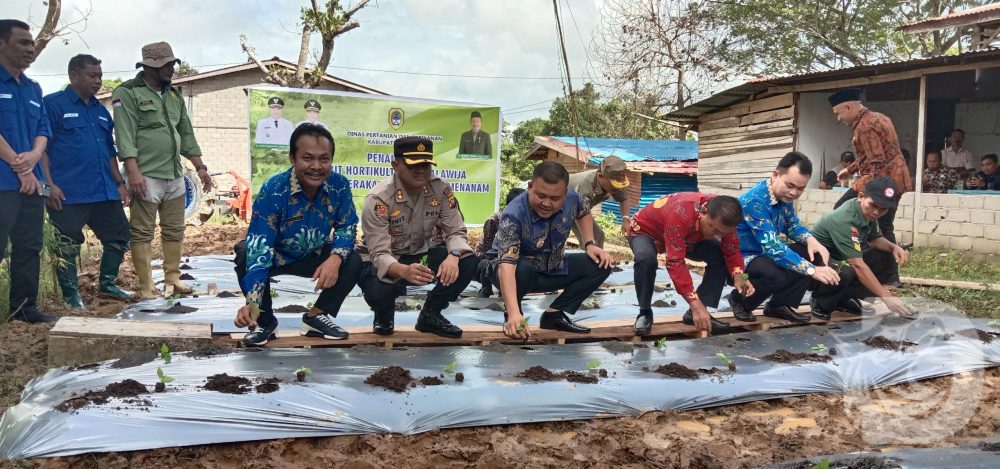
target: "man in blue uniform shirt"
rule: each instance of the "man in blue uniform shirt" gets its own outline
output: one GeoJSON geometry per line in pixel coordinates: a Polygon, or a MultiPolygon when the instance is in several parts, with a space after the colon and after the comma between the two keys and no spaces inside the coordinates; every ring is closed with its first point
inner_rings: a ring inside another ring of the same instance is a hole
{"type": "Polygon", "coordinates": [[[81,54],[71,58],[68,67],[70,84],[66,89],[45,96],[44,103],[52,135],[42,162],[46,178],[50,183],[51,194],[47,203],[50,221],[66,242],[58,246],[59,263],[57,277],[64,300],[72,309],[84,309],[79,293],[76,262],[84,238],[82,227],[88,225],[102,243],[103,251],[100,265],[98,295],[126,301],[130,295],[115,284],[130,238],[129,225],[122,205],[129,200],[125,183],[119,171],[113,139],[113,117],[94,97],[102,85],[101,61],[93,56],[81,54]]]}
{"type": "Polygon", "coordinates": [[[45,149],[50,132],[42,102],[41,87],[22,72],[35,60],[34,42],[28,25],[18,20],[0,18],[0,162],[0,234],[0,260],[4,259],[9,238],[12,245],[10,271],[10,311],[0,311],[0,318],[9,315],[11,319],[32,323],[53,322],[56,318],[39,312],[36,303],[40,270],[40,257],[44,208],[43,194],[47,193],[39,161],[45,149]]]}
{"type": "Polygon", "coordinates": [[[358,220],[348,179],[340,174],[332,173],[332,160],[335,150],[333,139],[329,131],[320,126],[306,123],[297,127],[290,138],[290,160],[293,167],[270,178],[262,185],[253,205],[253,213],[245,241],[236,245],[236,273],[246,300],[246,305],[240,308],[234,322],[239,327],[253,327],[243,340],[246,345],[259,346],[274,338],[278,322],[273,313],[269,277],[284,274],[309,277],[316,281],[315,290],[323,290],[308,313],[303,314],[300,335],[336,340],[348,338],[348,333],[333,322],[344,300],[356,284],[361,268],[360,258],[354,252],[355,239],[358,220]]]}

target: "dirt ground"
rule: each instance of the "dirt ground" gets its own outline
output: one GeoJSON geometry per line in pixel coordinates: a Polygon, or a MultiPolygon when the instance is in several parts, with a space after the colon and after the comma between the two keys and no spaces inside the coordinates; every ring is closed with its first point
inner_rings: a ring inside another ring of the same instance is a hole
{"type": "MultiPolygon", "coordinates": [[[[416,435],[373,435],[291,439],[162,449],[0,463],[0,467],[62,468],[193,467],[205,468],[386,467],[554,467],[578,466],[744,468],[822,454],[913,446],[953,446],[1000,433],[1000,369],[994,369],[849,395],[812,395],[680,412],[653,412],[636,417],[438,430],[416,435]]],[[[49,325],[0,324],[0,406],[15,405],[26,381],[46,371],[46,335],[49,325]]],[[[243,235],[246,227],[230,225],[189,226],[185,254],[190,255],[230,253],[233,243],[243,235]]],[[[122,308],[122,304],[93,297],[95,264],[84,267],[83,294],[89,316],[112,317],[122,308]]],[[[124,286],[134,288],[135,278],[128,260],[123,266],[124,286]]],[[[69,312],[52,305],[47,310],[60,315],[69,312]]]]}

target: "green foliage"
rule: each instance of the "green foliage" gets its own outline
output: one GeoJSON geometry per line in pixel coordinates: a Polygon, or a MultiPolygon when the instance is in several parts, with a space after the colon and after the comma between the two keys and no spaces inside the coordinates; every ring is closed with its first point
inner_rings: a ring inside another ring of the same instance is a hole
{"type": "Polygon", "coordinates": [[[667,341],[666,337],[661,337],[661,338],[655,341],[654,346],[659,349],[665,349],[667,341]]]}
{"type": "Polygon", "coordinates": [[[516,330],[519,332],[525,331],[529,320],[531,316],[524,316],[517,326],[516,330]]]}
{"type": "Polygon", "coordinates": [[[951,305],[972,317],[1000,319],[1000,291],[977,290],[913,285],[906,285],[895,293],[900,297],[923,297],[936,299],[951,305]]]}
{"type": "Polygon", "coordinates": [[[823,344],[819,343],[821,344],[817,344],[813,345],[810,349],[814,352],[817,353],[821,353],[827,350],[827,347],[823,344]]]}
{"type": "Polygon", "coordinates": [[[420,265],[427,267],[428,265],[428,257],[425,253],[420,259],[420,265]]]}
{"type": "Polygon", "coordinates": [[[812,466],[812,469],[829,469],[830,464],[828,459],[824,458],[821,462],[812,466]]]}
{"type": "Polygon", "coordinates": [[[180,78],[189,76],[201,73],[197,70],[186,61],[181,61],[179,65],[176,67],[174,75],[175,78],[180,78]]]}
{"type": "Polygon", "coordinates": [[[442,368],[443,372],[450,375],[455,373],[457,369],[457,361],[458,360],[454,359],[453,360],[442,368]]]}
{"type": "Polygon", "coordinates": [[[938,248],[915,248],[910,253],[910,261],[907,267],[900,268],[900,275],[909,277],[933,279],[969,281],[988,283],[1000,283],[1000,264],[985,261],[972,252],[954,251],[938,248]]]}
{"type": "Polygon", "coordinates": [[[171,358],[170,350],[167,344],[163,343],[160,348],[160,357],[164,360],[166,364],[170,364],[172,359],[171,358]]]}
{"type": "Polygon", "coordinates": [[[300,367],[299,369],[295,370],[294,374],[298,374],[301,373],[305,375],[308,375],[313,373],[313,372],[310,368],[306,367],[300,367]]]}
{"type": "Polygon", "coordinates": [[[158,367],[157,370],[157,375],[159,379],[159,383],[160,382],[165,384],[174,381],[174,378],[165,374],[162,369],[163,368],[158,367]]]}
{"type": "Polygon", "coordinates": [[[100,92],[109,92],[115,89],[125,81],[121,78],[112,78],[110,79],[102,79],[102,83],[101,87],[100,92]]]}
{"type": "Polygon", "coordinates": [[[591,371],[597,371],[600,367],[602,363],[599,359],[594,359],[586,363],[586,367],[591,371]]]}
{"type": "Polygon", "coordinates": [[[721,360],[728,366],[732,365],[733,363],[724,353],[720,352],[716,353],[716,355],[720,360],[721,360]]]}
{"type": "Polygon", "coordinates": [[[995,329],[1000,328],[1000,319],[996,319],[989,321],[987,324],[988,327],[993,328],[995,329]]]}
{"type": "Polygon", "coordinates": [[[604,231],[606,242],[610,244],[625,246],[629,245],[627,237],[621,233],[621,223],[618,222],[615,215],[611,213],[602,212],[593,216],[598,226],[604,231]]]}

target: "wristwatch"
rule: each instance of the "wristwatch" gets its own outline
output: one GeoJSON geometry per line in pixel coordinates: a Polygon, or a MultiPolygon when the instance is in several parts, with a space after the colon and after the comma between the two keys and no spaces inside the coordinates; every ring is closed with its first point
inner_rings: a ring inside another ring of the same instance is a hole
{"type": "Polygon", "coordinates": [[[583,248],[585,250],[591,245],[596,245],[596,241],[592,240],[589,240],[584,243],[583,248]]]}
{"type": "Polygon", "coordinates": [[[459,249],[453,249],[449,251],[449,255],[450,254],[456,257],[461,258],[463,251],[459,249]]]}
{"type": "Polygon", "coordinates": [[[806,269],[807,276],[813,276],[815,273],[815,267],[813,266],[811,266],[806,269]]]}

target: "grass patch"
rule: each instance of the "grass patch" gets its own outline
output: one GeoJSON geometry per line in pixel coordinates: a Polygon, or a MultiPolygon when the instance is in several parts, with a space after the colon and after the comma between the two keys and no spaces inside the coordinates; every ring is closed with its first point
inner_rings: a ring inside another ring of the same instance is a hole
{"type": "Polygon", "coordinates": [[[896,295],[900,297],[920,297],[933,298],[949,304],[959,309],[971,317],[981,318],[1000,319],[1000,291],[973,290],[958,288],[923,286],[915,285],[907,285],[897,290],[896,295]]]}
{"type": "Polygon", "coordinates": [[[978,255],[968,252],[958,252],[937,248],[916,248],[910,252],[910,262],[908,266],[899,270],[901,276],[931,279],[966,281],[989,283],[1000,283],[1000,263],[985,261],[982,255],[978,255]]]}

